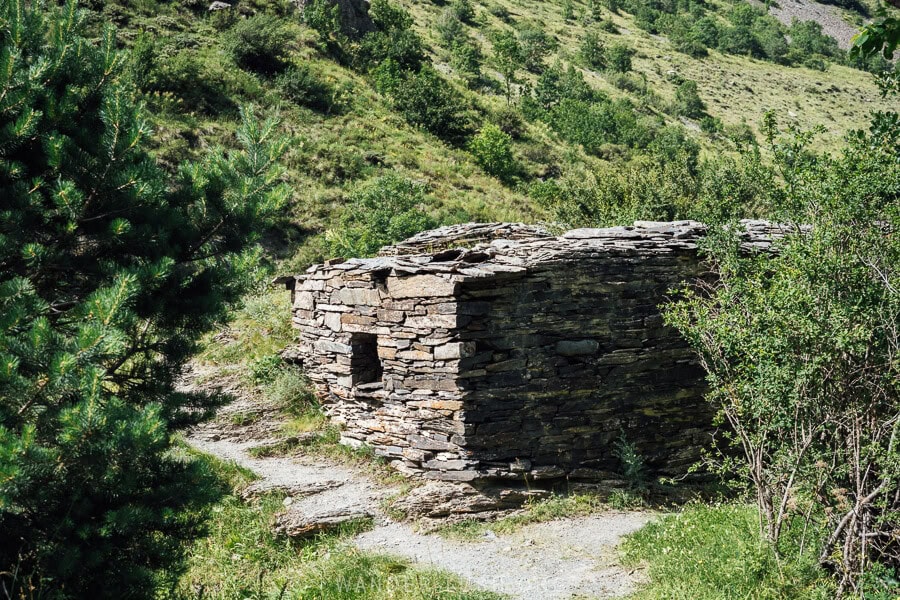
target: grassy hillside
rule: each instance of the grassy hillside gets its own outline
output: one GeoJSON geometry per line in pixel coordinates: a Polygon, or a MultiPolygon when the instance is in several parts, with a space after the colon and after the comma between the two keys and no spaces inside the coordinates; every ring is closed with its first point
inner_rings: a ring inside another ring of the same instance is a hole
{"type": "MultiPolygon", "coordinates": [[[[888,108],[867,72],[839,64],[843,59],[814,60],[815,70],[795,61],[794,66],[709,49],[704,57],[677,51],[667,36],[642,30],[635,16],[609,2],[602,7],[594,2],[495,0],[471,3],[473,15],[458,29],[481,76],[466,75],[439,30],[450,5],[399,0],[394,3],[410,12],[413,30],[422,38],[425,54],[458,96],[467,122],[467,136],[449,143],[411,123],[392,106],[398,103],[376,89],[372,67],[358,65],[359,42],[324,43],[318,33],[303,23],[302,15],[289,3],[241,0],[226,10],[210,11],[205,1],[164,2],[145,0],[139,3],[91,3],[95,24],[111,21],[118,27],[123,44],[135,49],[135,76],[155,117],[159,159],[171,165],[206,152],[212,145],[232,146],[239,106],[251,105],[266,115],[277,114],[293,141],[285,165],[293,196],[279,226],[265,237],[266,249],[295,269],[336,251],[326,243],[324,233],[353,225],[351,196],[363,183],[391,173],[422,184],[427,225],[470,220],[552,220],[561,218],[546,190],[586,181],[606,180],[629,171],[633,180],[652,165],[666,164],[682,148],[710,159],[734,154],[736,146],[729,138],[748,139],[747,127],[758,141],[763,114],[774,109],[782,123],[824,128],[813,147],[836,150],[847,131],[864,126],[871,111],[888,108]],[[498,32],[516,32],[522,41],[524,30],[543,32],[550,49],[542,59],[543,69],[574,67],[600,99],[617,104],[613,118],[635,119],[642,141],[600,140],[596,147],[585,148],[582,139],[527,112],[529,90],[539,86],[539,69],[516,68],[510,108],[505,97],[505,81],[495,65],[493,41],[498,32]],[[468,148],[471,139],[486,123],[495,123],[511,135],[515,175],[501,179],[485,172],[468,148]],[[242,45],[240,27],[255,15],[273,15],[253,26],[278,52],[278,67],[267,71],[239,65],[233,48],[242,45]],[[603,48],[632,48],[631,70],[624,73],[587,64],[582,47],[590,35],[603,48]],[[693,81],[705,108],[704,118],[683,116],[676,107],[677,91],[684,81],[693,81]]],[[[611,209],[564,219],[570,221],[606,221],[642,217],[689,217],[692,193],[681,193],[678,207],[660,211],[641,208],[646,201],[620,189],[611,209]]],[[[725,29],[735,5],[713,0],[697,9],[725,29]]]]}

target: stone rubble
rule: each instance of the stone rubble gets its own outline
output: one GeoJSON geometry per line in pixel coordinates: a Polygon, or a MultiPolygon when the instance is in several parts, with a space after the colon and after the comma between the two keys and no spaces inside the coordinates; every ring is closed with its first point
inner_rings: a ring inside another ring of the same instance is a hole
{"type": "MultiPolygon", "coordinates": [[[[319,392],[329,417],[343,426],[344,443],[370,446],[401,472],[431,480],[481,483],[500,480],[509,483],[572,481],[613,482],[621,479],[616,447],[621,439],[634,446],[653,475],[683,475],[709,441],[713,412],[703,399],[704,375],[686,344],[674,330],[664,325],[659,308],[673,288],[708,275],[696,248],[707,227],[694,221],[637,223],[629,227],[572,230],[556,238],[540,228],[516,224],[465,224],[427,232],[383,250],[381,256],[369,259],[331,260],[285,282],[292,290],[292,317],[300,342],[284,355],[301,362],[319,392]]],[[[744,221],[741,236],[745,250],[765,251],[784,230],[764,221],[744,221]]]]}

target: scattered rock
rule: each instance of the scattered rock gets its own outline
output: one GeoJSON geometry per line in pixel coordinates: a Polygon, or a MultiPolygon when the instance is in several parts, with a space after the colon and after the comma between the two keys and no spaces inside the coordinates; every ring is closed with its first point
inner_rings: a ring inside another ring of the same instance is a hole
{"type": "Polygon", "coordinates": [[[405,496],[392,503],[392,508],[412,517],[440,518],[455,515],[471,515],[475,513],[488,513],[516,509],[529,499],[545,497],[550,493],[544,490],[520,490],[512,489],[480,490],[470,484],[439,481],[430,481],[412,490],[405,496]]]}
{"type": "Polygon", "coordinates": [[[289,510],[276,516],[273,530],[277,534],[293,538],[306,538],[332,531],[345,524],[373,517],[373,513],[365,512],[346,512],[339,510],[314,514],[305,514],[297,510],[289,510]]]}
{"type": "Polygon", "coordinates": [[[340,487],[343,483],[333,480],[325,480],[294,485],[274,485],[265,479],[261,481],[256,482],[245,488],[241,491],[240,495],[242,499],[247,500],[258,497],[263,494],[274,492],[280,492],[285,493],[292,502],[299,498],[302,498],[340,487]]]}
{"type": "MultiPolygon", "coordinates": [[[[231,5],[225,2],[217,0],[209,4],[208,11],[213,12],[217,11],[230,9],[231,5]]],[[[219,336],[223,334],[221,333],[216,336],[215,340],[220,341],[219,336]]]]}

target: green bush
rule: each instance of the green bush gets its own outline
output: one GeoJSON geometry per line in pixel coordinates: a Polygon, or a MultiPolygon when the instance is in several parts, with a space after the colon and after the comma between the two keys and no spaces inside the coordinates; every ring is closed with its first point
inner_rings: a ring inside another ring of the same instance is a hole
{"type": "Polygon", "coordinates": [[[788,43],[784,34],[784,28],[776,18],[770,15],[766,15],[758,18],[754,21],[751,31],[761,54],[766,58],[774,62],[783,63],[788,53],[788,43]]]}
{"type": "Polygon", "coordinates": [[[618,73],[625,73],[632,70],[632,57],[636,54],[635,50],[624,44],[613,44],[606,52],[606,59],[607,67],[610,71],[618,73]]]}
{"type": "Polygon", "coordinates": [[[765,133],[780,176],[772,214],[787,227],[775,253],[765,255],[742,252],[737,223],[727,222],[712,231],[704,244],[718,278],[710,283],[689,287],[665,313],[666,321],[679,329],[697,353],[710,381],[709,399],[733,432],[733,452],[719,454],[710,464],[747,485],[756,502],[762,531],[776,559],[795,557],[795,543],[806,549],[807,560],[834,574],[837,598],[845,593],[890,596],[898,592],[897,581],[881,580],[879,592],[864,590],[865,574],[873,569],[880,574],[900,573],[894,535],[900,523],[900,467],[897,450],[900,367],[895,354],[900,342],[900,298],[893,283],[900,280],[900,241],[892,233],[900,224],[900,164],[897,159],[900,119],[872,123],[871,134],[858,133],[850,139],[849,148],[839,156],[816,156],[807,148],[813,136],[805,131],[780,139],[773,114],[766,115],[765,133]]]}
{"type": "Polygon", "coordinates": [[[545,32],[543,28],[533,25],[527,25],[522,27],[518,31],[518,37],[522,55],[523,64],[526,69],[534,73],[540,73],[545,69],[544,60],[558,45],[556,40],[545,32]]]}
{"type": "Polygon", "coordinates": [[[601,69],[605,68],[607,64],[606,49],[601,37],[594,31],[589,30],[584,34],[579,47],[579,55],[583,63],[588,66],[595,69],[601,69]]]}
{"type": "Polygon", "coordinates": [[[288,99],[295,103],[318,111],[327,112],[333,108],[335,90],[331,85],[324,81],[306,64],[287,67],[276,79],[276,83],[283,97],[288,99]]]}
{"type": "Polygon", "coordinates": [[[451,50],[451,66],[471,85],[482,77],[482,64],[484,57],[479,44],[472,39],[466,39],[465,42],[454,45],[451,50]]]}
{"type": "Polygon", "coordinates": [[[515,140],[521,137],[524,132],[524,128],[525,124],[521,112],[516,107],[506,106],[494,111],[491,115],[491,121],[505,133],[515,140]]]}
{"type": "Polygon", "coordinates": [[[516,172],[515,160],[512,153],[512,138],[497,126],[492,124],[486,124],[481,131],[470,140],[468,148],[477,163],[488,173],[500,179],[507,180],[516,172]]]}
{"type": "Polygon", "coordinates": [[[641,148],[649,144],[651,133],[638,119],[630,102],[624,101],[601,100],[590,102],[565,98],[550,111],[548,117],[549,122],[562,138],[574,143],[581,144],[588,153],[599,154],[605,144],[619,144],[634,148],[641,148]]]}
{"type": "Polygon", "coordinates": [[[302,14],[304,23],[314,30],[319,34],[320,41],[326,44],[342,38],[340,5],[329,0],[308,0],[303,7],[303,12],[302,14]]]}
{"type": "Polygon", "coordinates": [[[675,99],[672,109],[674,114],[694,119],[701,119],[705,114],[705,105],[699,95],[696,82],[688,80],[682,83],[676,88],[675,99]]]}
{"type": "Polygon", "coordinates": [[[493,63],[504,78],[505,83],[507,104],[511,104],[512,98],[512,86],[517,80],[517,71],[525,64],[522,49],[516,36],[513,32],[504,30],[493,34],[491,38],[493,49],[493,63]]]}
{"type": "Polygon", "coordinates": [[[455,89],[431,66],[424,66],[416,73],[399,72],[384,77],[390,81],[387,91],[392,100],[393,107],[412,125],[423,129],[446,141],[457,142],[467,136],[471,129],[470,122],[463,99],[455,89]]]}
{"type": "Polygon", "coordinates": [[[533,97],[542,109],[546,111],[559,103],[564,98],[581,101],[591,101],[594,97],[594,92],[584,79],[582,73],[571,64],[564,72],[558,64],[546,70],[538,79],[533,93],[533,97]]]}
{"type": "Polygon", "coordinates": [[[425,60],[424,43],[417,33],[412,30],[413,18],[401,7],[394,6],[387,0],[372,0],[369,11],[370,16],[377,29],[363,36],[356,53],[356,63],[366,69],[373,69],[386,60],[392,60],[404,70],[417,70],[425,60]]]}
{"type": "Polygon", "coordinates": [[[472,23],[476,16],[474,7],[471,0],[452,0],[449,6],[449,8],[458,20],[465,23],[472,23]]]}
{"type": "Polygon", "coordinates": [[[326,242],[331,256],[350,257],[373,256],[382,247],[405,239],[419,232],[435,227],[437,223],[424,211],[428,203],[425,185],[391,173],[368,182],[351,194],[349,203],[341,218],[339,227],[326,231],[326,242]]]}
{"type": "Polygon", "coordinates": [[[465,44],[467,36],[465,31],[465,27],[452,7],[447,7],[441,13],[436,21],[435,28],[441,41],[446,47],[451,48],[461,44],[465,44]]]}
{"type": "Polygon", "coordinates": [[[266,14],[258,14],[238,22],[229,33],[227,43],[230,52],[235,61],[241,68],[263,74],[271,74],[280,70],[283,66],[286,55],[286,49],[291,39],[291,35],[287,30],[283,20],[277,16],[266,14]]]}

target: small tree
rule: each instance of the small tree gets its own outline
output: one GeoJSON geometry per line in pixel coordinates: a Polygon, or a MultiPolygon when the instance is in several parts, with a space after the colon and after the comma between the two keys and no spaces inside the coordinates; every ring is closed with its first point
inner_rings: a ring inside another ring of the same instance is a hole
{"type": "Polygon", "coordinates": [[[523,65],[522,51],[516,35],[510,31],[502,31],[492,36],[493,52],[493,60],[496,67],[504,78],[506,89],[507,105],[511,104],[512,98],[512,85],[516,82],[517,72],[523,65]]]}
{"type": "Polygon", "coordinates": [[[601,37],[596,31],[587,31],[582,39],[579,50],[580,57],[585,64],[590,67],[596,69],[601,69],[605,68],[607,64],[606,49],[601,37]]]}
{"type": "Polygon", "coordinates": [[[676,115],[682,116],[694,119],[702,118],[705,114],[705,105],[699,95],[696,82],[688,80],[680,84],[676,90],[675,99],[673,110],[676,115]]]}
{"type": "Polygon", "coordinates": [[[619,73],[625,73],[631,71],[632,67],[632,57],[636,54],[635,50],[624,44],[615,44],[610,47],[606,53],[607,67],[611,71],[619,73]]]}
{"type": "Polygon", "coordinates": [[[895,125],[873,128],[873,136],[858,135],[840,158],[812,157],[803,149],[809,138],[772,145],[785,182],[777,212],[788,228],[774,255],[741,251],[738,223],[715,230],[705,247],[720,278],[686,290],[684,298],[667,309],[666,320],[681,330],[696,350],[708,374],[710,400],[730,427],[730,438],[738,453],[722,455],[716,467],[751,482],[761,515],[762,531],[778,554],[785,552],[787,537],[836,575],[839,596],[851,590],[856,597],[890,597],[899,591],[889,583],[900,571],[897,530],[900,526],[900,251],[896,232],[900,226],[900,166],[896,154],[900,129],[895,125]]]}
{"type": "Polygon", "coordinates": [[[496,125],[487,123],[477,135],[472,138],[469,144],[469,149],[478,164],[488,173],[502,179],[509,179],[515,172],[515,161],[512,151],[512,138],[496,125]]]}
{"type": "Polygon", "coordinates": [[[557,46],[556,39],[546,33],[543,29],[532,25],[527,25],[518,30],[518,35],[521,51],[523,64],[527,70],[538,74],[544,70],[544,60],[557,46]]]}
{"type": "Polygon", "coordinates": [[[157,585],[176,574],[187,542],[202,530],[203,509],[213,492],[201,466],[173,451],[173,429],[201,415],[202,397],[175,391],[175,381],[199,334],[209,329],[245,288],[248,267],[259,258],[246,247],[284,197],[275,163],[286,144],[275,137],[273,121],[261,124],[246,115],[239,136],[247,152],[211,152],[201,164],[184,163],[174,177],[163,172],[146,150],[150,129],[124,74],[126,62],[110,29],[96,46],[79,36],[81,17],[73,1],[61,9],[13,0],[0,3],[0,50],[6,66],[0,74],[0,407],[0,590],[14,598],[154,598],[157,585]]]}

